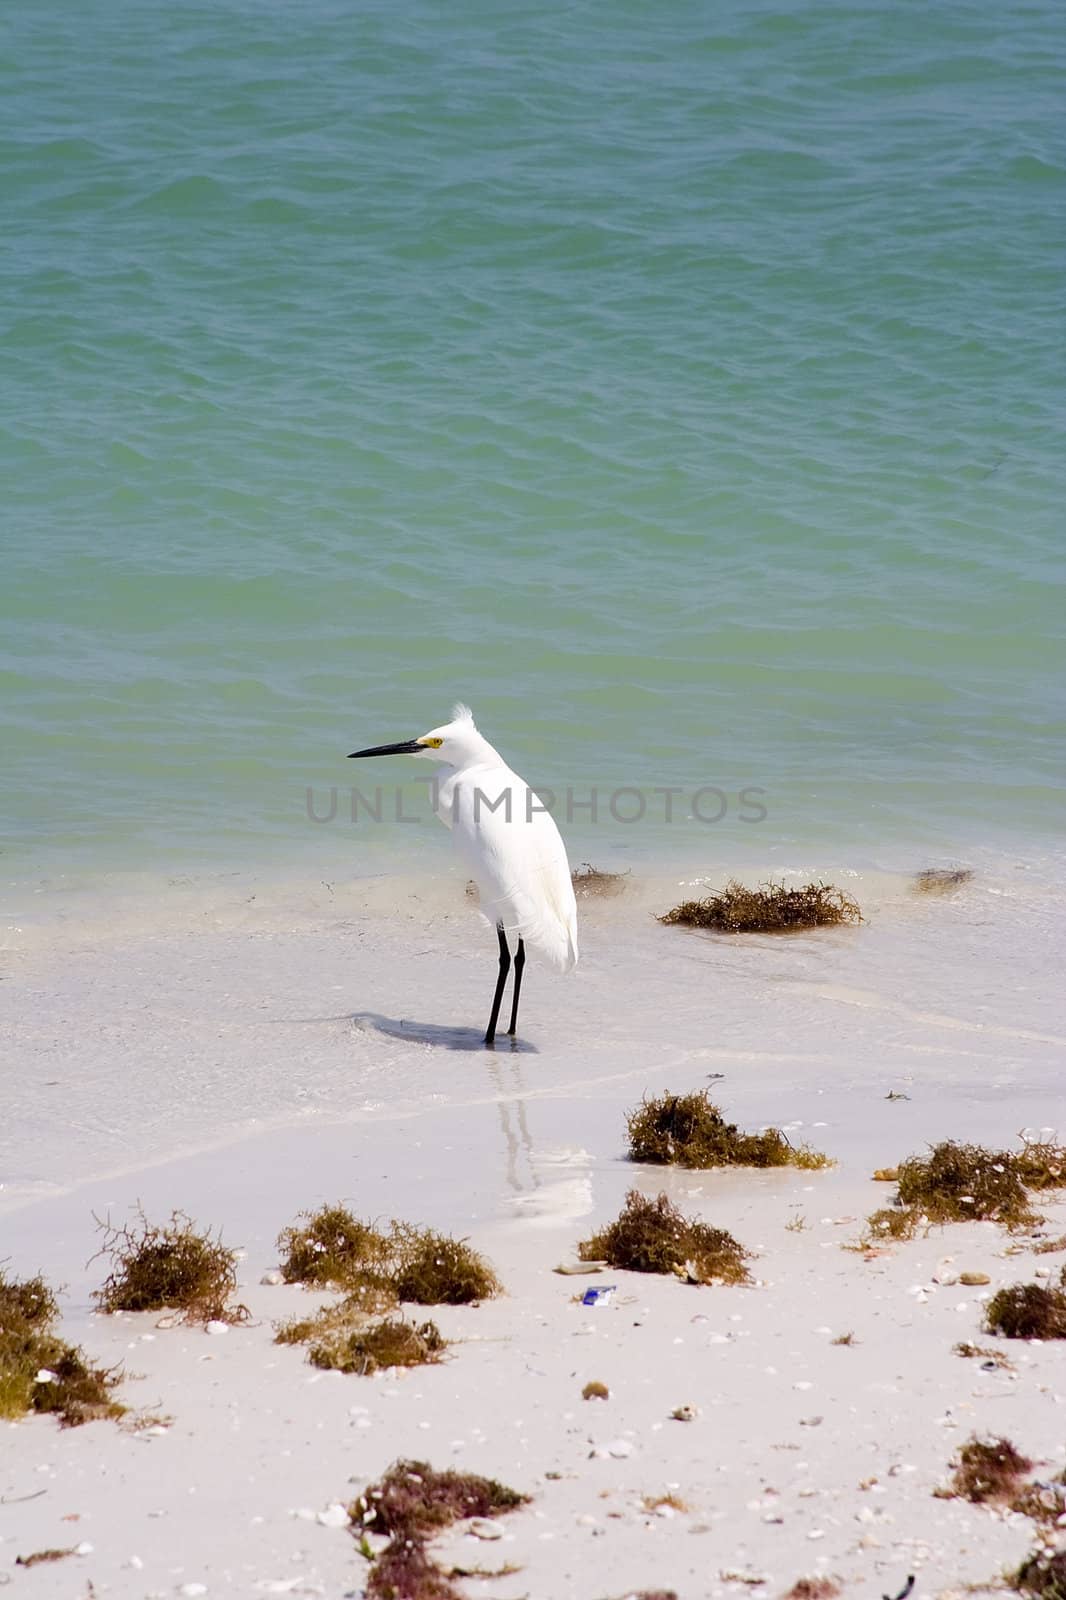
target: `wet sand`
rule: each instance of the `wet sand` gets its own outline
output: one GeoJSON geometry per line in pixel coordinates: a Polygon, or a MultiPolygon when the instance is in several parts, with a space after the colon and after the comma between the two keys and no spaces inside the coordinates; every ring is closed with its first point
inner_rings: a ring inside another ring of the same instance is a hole
{"type": "MultiPolygon", "coordinates": [[[[100,1360],[125,1366],[121,1400],[172,1422],[148,1433],[102,1423],[64,1432],[42,1417],[5,1427],[0,1476],[0,1578],[35,1596],[212,1594],[360,1594],[368,1568],[336,1512],[400,1455],[489,1473],[534,1497],[484,1544],[458,1531],[440,1546],[448,1565],[520,1568],[511,1576],[463,1581],[469,1595],[560,1600],[667,1586],[684,1599],[738,1593],[783,1594],[800,1575],[834,1575],[851,1594],[895,1594],[915,1572],[918,1596],[960,1591],[1018,1562],[1033,1542],[1030,1522],[932,1495],[972,1432],[1005,1433],[1048,1474],[1062,1468],[1066,1348],[999,1341],[1014,1367],[989,1370],[952,1352],[957,1340],[979,1340],[983,1299],[1065,1258],[1034,1255],[988,1224],[938,1230],[872,1259],[842,1248],[891,1192],[869,1174],[948,1135],[1000,1146],[1057,1120],[1061,1054],[1049,976],[1055,901],[1005,877],[932,904],[891,880],[848,882],[869,916],[865,926],[780,940],[689,936],[652,920],[670,886],[637,884],[621,900],[582,906],[584,960],[571,980],[528,969],[519,1050],[479,1048],[493,972],[491,944],[456,884],[355,886],[326,894],[184,894],[110,908],[85,904],[10,934],[0,997],[8,1039],[0,1168],[0,1258],[63,1286],[64,1331],[100,1360]],[[273,1345],[272,1323],[317,1302],[300,1289],[265,1285],[278,1231],[300,1211],[339,1198],[365,1216],[397,1216],[469,1237],[490,1259],[508,1291],[500,1301],[432,1312],[452,1346],[441,1367],[364,1379],[314,1372],[300,1349],[273,1345]],[[89,1296],[102,1277],[93,1215],[123,1217],[138,1200],[153,1218],[180,1207],[242,1249],[240,1294],[254,1318],[222,1335],[159,1325],[158,1316],[95,1317],[89,1296]],[[619,1207],[627,1187],[668,1192],[683,1209],[729,1229],[753,1252],[751,1288],[703,1288],[624,1272],[574,1279],[551,1270],[619,1207]],[[624,1115],[646,1093],[707,1087],[745,1128],[773,1123],[835,1157],[831,1171],[689,1173],[634,1166],[625,1160],[624,1115]],[[90,1552],[26,1572],[15,1556],[83,1543],[90,1552]],[[573,1300],[587,1284],[616,1284],[609,1306],[589,1310],[573,1300]],[[609,1386],[609,1400],[581,1400],[590,1379],[609,1386]],[[960,1271],[987,1272],[987,1287],[962,1288],[960,1271]],[[687,1509],[647,1504],[670,1494],[687,1509]]],[[[1066,1230],[1063,1199],[1042,1206],[1051,1234],[1066,1230]]]]}

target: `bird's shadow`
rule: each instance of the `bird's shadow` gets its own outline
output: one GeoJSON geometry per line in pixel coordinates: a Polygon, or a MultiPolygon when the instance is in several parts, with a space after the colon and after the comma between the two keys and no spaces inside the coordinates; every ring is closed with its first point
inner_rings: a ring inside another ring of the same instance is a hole
{"type": "Polygon", "coordinates": [[[359,1012],[349,1015],[353,1025],[377,1032],[388,1037],[431,1046],[449,1051],[470,1052],[492,1051],[509,1054],[538,1053],[536,1045],[499,1033],[492,1045],[486,1044],[484,1035],[480,1030],[466,1027],[448,1026],[402,1018],[394,1018],[371,1012],[359,1012]]]}

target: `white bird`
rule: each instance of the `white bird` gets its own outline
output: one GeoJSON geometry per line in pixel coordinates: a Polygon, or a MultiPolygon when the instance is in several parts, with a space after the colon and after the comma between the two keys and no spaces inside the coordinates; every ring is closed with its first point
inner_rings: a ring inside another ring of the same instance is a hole
{"type": "Polygon", "coordinates": [[[439,762],[434,788],[434,808],[441,821],[449,827],[463,864],[478,886],[482,914],[496,926],[499,943],[499,973],[484,1043],[492,1045],[507,976],[513,963],[506,934],[517,935],[513,1000],[508,1035],[515,1037],[526,942],[559,972],[569,972],[578,960],[575,898],[566,850],[554,820],[536,795],[477,730],[470,709],[461,703],[453,708],[452,721],[414,739],[352,752],[352,759],[405,753],[439,762]]]}

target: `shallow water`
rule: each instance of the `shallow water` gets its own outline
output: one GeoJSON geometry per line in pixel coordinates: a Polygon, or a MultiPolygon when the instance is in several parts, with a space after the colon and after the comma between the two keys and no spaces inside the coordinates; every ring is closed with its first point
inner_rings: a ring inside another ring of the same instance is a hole
{"type": "Polygon", "coordinates": [[[996,883],[977,878],[947,898],[914,895],[905,882],[863,874],[850,884],[866,915],[864,924],[789,936],[718,936],[661,926],[652,916],[678,885],[636,878],[621,899],[581,904],[582,963],[564,979],[531,962],[523,986],[518,1049],[501,1037],[494,1052],[481,1043],[496,974],[495,942],[460,886],[383,878],[367,886],[320,887],[316,897],[227,880],[209,900],[196,885],[158,899],[60,896],[68,911],[12,934],[0,990],[0,1023],[12,1044],[5,1069],[5,1118],[0,1140],[0,1209],[90,1181],[136,1189],[149,1170],[184,1153],[242,1145],[234,1159],[269,1166],[272,1131],[305,1127],[304,1156],[323,1183],[352,1150],[394,1149],[383,1171],[407,1172],[396,1124],[458,1128],[469,1113],[496,1175],[488,1187],[459,1171],[454,1195],[478,1193],[478,1215],[491,1220],[508,1188],[500,1161],[526,1161],[514,1116],[532,1118],[538,1148],[576,1142],[612,1161],[623,1149],[624,1115],[650,1089],[690,1090],[720,1079],[724,1107],[746,1126],[826,1123],[818,1137],[855,1172],[889,1164],[940,1136],[1011,1140],[1023,1124],[1052,1125],[1059,1113],[1063,1036],[1056,978],[1060,894],[1021,871],[996,883]],[[506,1149],[483,1121],[491,1107],[512,1107],[506,1149]],[[311,1155],[320,1131],[322,1171],[311,1155]]]}
{"type": "Polygon", "coordinates": [[[653,19],[638,5],[539,9],[299,6],[43,2],[6,8],[0,166],[8,248],[0,268],[0,464],[2,468],[0,632],[10,875],[21,880],[112,868],[190,870],[230,863],[327,877],[440,858],[437,836],[392,816],[400,765],[352,774],[346,751],[434,726],[461,695],[519,771],[578,800],[566,829],[575,857],[898,865],[987,851],[1040,858],[1061,827],[1063,458],[1053,433],[1062,390],[1056,344],[1058,218],[1066,178],[1057,90],[1064,49],[1056,6],[939,8],[683,5],[653,19]],[[334,786],[386,784],[386,824],[344,829],[311,822],[334,786]],[[618,786],[638,787],[648,809],[638,824],[610,815],[618,786]],[[685,821],[705,786],[726,796],[720,822],[685,821]],[[739,797],[750,786],[767,817],[746,822],[739,797]],[[671,824],[658,788],[681,789],[671,824]]]}

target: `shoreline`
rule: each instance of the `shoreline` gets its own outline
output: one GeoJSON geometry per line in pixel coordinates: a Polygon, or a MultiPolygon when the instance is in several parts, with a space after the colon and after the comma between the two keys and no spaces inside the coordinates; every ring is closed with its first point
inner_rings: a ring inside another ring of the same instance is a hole
{"type": "MultiPolygon", "coordinates": [[[[238,930],[274,916],[282,926],[311,925],[352,914],[386,916],[427,908],[431,914],[460,907],[466,880],[443,833],[434,850],[358,860],[335,854],[322,863],[297,855],[282,862],[257,858],[226,867],[204,859],[174,870],[108,865],[83,870],[49,871],[45,863],[24,863],[0,882],[0,957],[82,928],[84,938],[174,931],[183,927],[232,926],[238,930]]],[[[569,845],[572,872],[589,866],[625,878],[624,892],[609,900],[614,914],[666,908],[677,890],[719,889],[731,876],[753,883],[784,879],[838,880],[851,891],[858,884],[867,905],[913,898],[914,880],[925,868],[964,869],[972,874],[971,888],[979,892],[1058,894],[1066,903],[1066,851],[1061,842],[1036,837],[1008,848],[985,841],[960,842],[952,851],[897,845],[880,852],[829,845],[801,847],[782,843],[769,851],[708,849],[640,854],[609,843],[597,850],[569,845]]],[[[599,910],[599,898],[587,897],[578,904],[582,917],[599,910]]]]}

